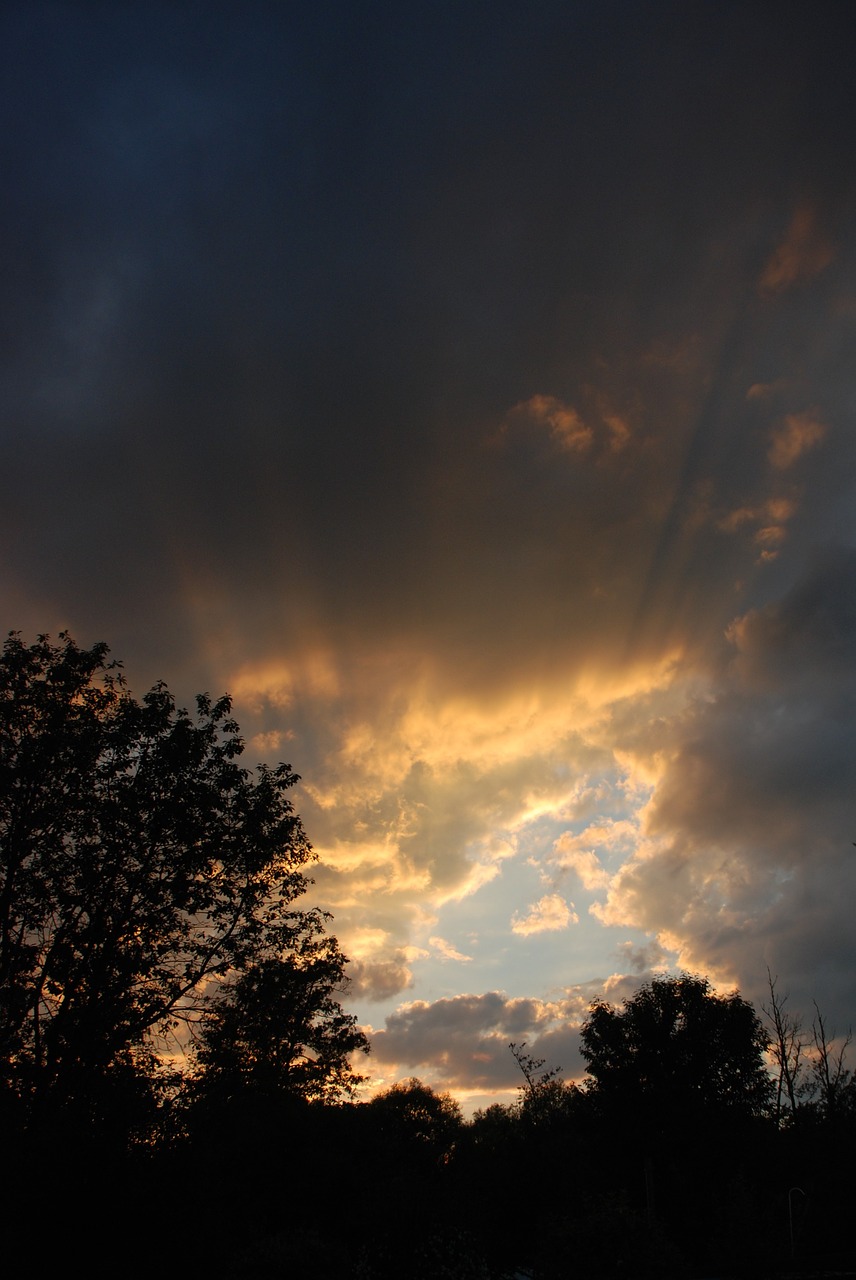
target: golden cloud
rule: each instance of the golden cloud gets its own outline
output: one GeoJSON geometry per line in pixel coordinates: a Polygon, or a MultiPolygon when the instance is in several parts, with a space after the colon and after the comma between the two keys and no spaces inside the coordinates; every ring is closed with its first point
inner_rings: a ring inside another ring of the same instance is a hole
{"type": "Polygon", "coordinates": [[[279,751],[285,741],[293,741],[295,734],[289,730],[276,729],[255,734],[250,741],[250,745],[258,752],[266,756],[271,756],[279,751]]]}
{"type": "Polygon", "coordinates": [[[429,943],[438,955],[444,960],[449,960],[459,962],[470,962],[472,957],[462,953],[444,938],[434,935],[429,938],[429,943]]]}
{"type": "Polygon", "coordinates": [[[625,822],[610,822],[589,825],[581,834],[565,833],[554,842],[553,848],[557,863],[561,868],[573,871],[579,878],[584,888],[591,891],[608,887],[610,876],[591,846],[611,849],[631,835],[634,839],[639,834],[634,824],[625,822]]]}
{"type": "Polygon", "coordinates": [[[303,651],[299,657],[287,663],[276,660],[242,666],[232,674],[229,685],[235,699],[240,700],[256,712],[266,703],[272,707],[286,708],[291,705],[298,690],[301,695],[331,699],[339,693],[340,687],[336,664],[330,651],[318,648],[310,648],[303,651]]]}
{"type": "Polygon", "coordinates": [[[541,932],[564,929],[570,924],[578,924],[579,918],[571,903],[567,903],[559,893],[546,895],[530,907],[528,912],[523,918],[518,915],[513,916],[511,927],[514,933],[525,936],[541,932]]]}
{"type": "MultiPolygon", "coordinates": [[[[469,963],[467,952],[438,923],[437,914],[445,905],[470,898],[502,875],[505,861],[519,854],[537,821],[563,822],[590,813],[592,825],[585,834],[589,849],[607,847],[624,857],[631,832],[597,817],[611,798],[585,781],[616,765],[612,719],[615,708],[666,696],[681,676],[680,652],[620,666],[602,651],[586,666],[531,678],[521,671],[517,685],[490,694],[461,687],[440,665],[415,657],[353,654],[334,662],[329,647],[282,662],[242,666],[231,683],[252,714],[260,715],[266,734],[295,730],[299,750],[314,748],[314,757],[300,759],[301,782],[296,803],[318,854],[312,900],[333,913],[335,931],[353,964],[354,992],[365,1000],[386,999],[411,984],[414,961],[469,963]]],[[[555,892],[542,890],[545,896],[515,916],[510,927],[522,938],[579,923],[573,904],[555,892]]],[[[581,845],[577,868],[586,883],[604,887],[581,845]]],[[[630,789],[623,798],[632,809],[645,802],[644,788],[635,798],[630,789]]],[[[563,852],[573,862],[570,842],[563,852]]],[[[628,755],[628,772],[637,769],[628,755]]]]}

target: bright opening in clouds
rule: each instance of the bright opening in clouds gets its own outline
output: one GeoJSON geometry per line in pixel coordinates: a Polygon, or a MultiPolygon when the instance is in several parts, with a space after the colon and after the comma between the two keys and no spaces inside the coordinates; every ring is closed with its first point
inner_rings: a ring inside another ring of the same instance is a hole
{"type": "Polygon", "coordinates": [[[510,1040],[579,1075],[578,1027],[592,996],[623,997],[655,970],[689,967],[760,1001],[769,967],[798,1009],[817,998],[837,1026],[849,1025],[856,1003],[852,902],[856,893],[856,440],[852,365],[856,322],[854,110],[847,6],[553,3],[477,6],[342,5],[300,12],[250,2],[240,7],[14,4],[0,18],[6,175],[4,199],[0,595],[4,628],[109,642],[137,694],[161,677],[188,703],[197,691],[232,692],[250,764],[287,759],[303,777],[296,801],[319,857],[313,891],[352,962],[346,1003],[373,1032],[375,1081],[416,1075],[471,1100],[507,1095],[516,1083],[510,1040]]]}

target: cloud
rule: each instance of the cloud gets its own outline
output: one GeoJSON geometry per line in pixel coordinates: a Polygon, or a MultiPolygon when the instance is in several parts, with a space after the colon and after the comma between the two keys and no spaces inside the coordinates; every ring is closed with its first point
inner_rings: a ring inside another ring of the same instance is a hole
{"type": "Polygon", "coordinates": [[[265,704],[285,709],[292,705],[297,688],[304,695],[333,699],[338,691],[338,675],[335,663],[328,651],[312,649],[303,653],[297,662],[272,661],[268,659],[260,664],[245,664],[231,675],[231,689],[234,697],[258,710],[265,704]]]}
{"type": "Polygon", "coordinates": [[[819,556],[801,581],[779,601],[748,612],[730,627],[731,659],[717,682],[662,729],[670,749],[660,757],[662,773],[642,818],[644,839],[610,883],[605,902],[592,908],[603,923],[647,929],[682,965],[743,986],[751,999],[762,996],[766,966],[779,973],[806,1009],[815,995],[845,1021],[856,999],[856,966],[850,906],[856,887],[852,785],[856,739],[856,551],[842,550],[819,556]]]}
{"type": "Polygon", "coordinates": [[[786,416],[783,422],[771,431],[768,457],[774,469],[782,471],[789,468],[808,451],[816,447],[826,436],[828,428],[819,418],[817,410],[808,410],[786,416]]]}
{"type": "MultiPolygon", "coordinates": [[[[554,396],[537,394],[518,404],[512,412],[526,417],[533,422],[545,425],[549,430],[553,438],[564,451],[584,453],[593,445],[594,433],[591,427],[585,424],[576,409],[563,403],[554,396]]],[[[613,439],[622,435],[622,424],[618,423],[618,432],[613,425],[613,439]]]]}
{"type": "Polygon", "coordinates": [[[546,931],[565,929],[569,924],[579,924],[579,918],[571,904],[567,903],[558,893],[547,894],[530,907],[527,914],[522,917],[518,914],[513,917],[511,926],[514,933],[525,936],[546,931]]]}
{"type": "Polygon", "coordinates": [[[596,890],[608,886],[610,877],[593,850],[582,847],[581,842],[588,839],[597,829],[590,828],[581,836],[574,836],[569,833],[562,834],[554,844],[554,850],[558,856],[558,865],[576,873],[585,888],[589,890],[596,890]]]}
{"type": "Polygon", "coordinates": [[[796,209],[783,238],[767,262],[759,280],[759,289],[762,294],[772,295],[783,292],[800,282],[812,279],[828,267],[835,258],[835,249],[819,229],[816,212],[809,204],[802,203],[796,209]]]}
{"type": "Polygon", "coordinates": [[[510,427],[519,430],[523,427],[534,428],[542,432],[564,453],[586,455],[596,449],[602,463],[612,455],[621,454],[634,441],[629,412],[617,410],[604,389],[593,385],[587,385],[580,389],[585,403],[584,411],[552,395],[536,394],[516,404],[508,413],[497,440],[506,440],[510,427]]]}
{"type": "Polygon", "coordinates": [[[851,687],[853,646],[856,635],[856,550],[842,546],[816,555],[807,571],[782,599],[754,609],[734,620],[727,632],[734,649],[733,670],[747,690],[769,690],[810,699],[819,714],[827,709],[830,695],[834,698],[851,687]]]}
{"type": "Polygon", "coordinates": [[[627,853],[634,847],[638,839],[638,828],[632,820],[609,820],[590,824],[580,833],[565,832],[554,842],[552,859],[560,868],[573,871],[579,878],[584,888],[590,891],[606,888],[610,881],[610,873],[603,864],[595,849],[608,854],[627,853]]]}
{"type": "Polygon", "coordinates": [[[780,496],[771,498],[757,506],[744,506],[733,509],[717,521],[717,528],[724,533],[733,534],[747,526],[755,526],[752,530],[752,541],[759,551],[759,563],[768,563],[776,558],[788,536],[787,524],[797,512],[798,504],[795,498],[780,496]]]}
{"type": "Polygon", "coordinates": [[[566,993],[554,1002],[530,998],[513,998],[495,990],[480,994],[464,994],[431,1002],[413,1000],[386,1018],[384,1029],[372,1032],[372,1062],[429,1076],[442,1085],[470,1090],[502,1090],[519,1085],[519,1071],[508,1048],[510,1042],[526,1041],[528,1050],[536,1056],[549,1055],[551,1064],[561,1064],[566,1072],[578,1074],[582,1069],[578,1045],[578,1029],[595,991],[595,985],[566,993]]]}
{"type": "Polygon", "coordinates": [[[667,971],[674,966],[674,955],[666,950],[658,941],[654,940],[640,947],[629,941],[618,944],[616,951],[632,975],[649,975],[662,971],[667,971]]]}
{"type": "MultiPolygon", "coordinates": [[[[306,717],[327,749],[314,770],[311,761],[301,769],[314,778],[301,783],[301,806],[323,864],[318,876],[332,889],[334,872],[355,901],[361,884],[382,879],[388,893],[412,893],[437,905],[475,893],[500,874],[503,864],[516,854],[519,836],[531,823],[571,802],[581,778],[610,757],[601,746],[587,742],[568,722],[599,718],[580,698],[549,700],[529,693],[501,700],[494,707],[461,697],[445,700],[441,692],[388,683],[387,690],[379,689],[371,718],[361,718],[359,706],[336,707],[328,735],[323,731],[331,713],[318,701],[307,703],[306,717]]],[[[308,742],[302,731],[296,730],[298,746],[308,742]]],[[[374,692],[365,680],[360,695],[374,692]]]]}
{"type": "Polygon", "coordinates": [[[746,399],[750,401],[765,401],[785,391],[793,385],[790,379],[781,378],[773,381],[764,383],[760,382],[751,384],[746,393],[746,399]]]}
{"type": "Polygon", "coordinates": [[[796,500],[792,497],[773,497],[756,506],[742,506],[730,511],[718,521],[717,527],[723,532],[734,533],[748,524],[766,527],[773,522],[783,527],[795,514],[798,508],[796,500]]]}
{"type": "Polygon", "coordinates": [[[386,1001],[413,986],[412,970],[402,961],[393,959],[376,961],[367,961],[351,960],[347,967],[349,983],[345,999],[361,999],[378,1002],[386,1001]]]}
{"type": "Polygon", "coordinates": [[[294,735],[287,730],[275,729],[264,732],[259,732],[252,737],[249,744],[252,749],[261,756],[268,759],[280,752],[285,742],[292,740],[294,735]]]}
{"type": "Polygon", "coordinates": [[[446,940],[436,935],[429,938],[429,943],[440,956],[444,960],[450,960],[458,962],[470,962],[473,957],[462,953],[446,940]]]}
{"type": "Polygon", "coordinates": [[[383,1028],[369,1031],[373,1049],[368,1068],[376,1079],[416,1074],[439,1088],[450,1088],[464,1096],[480,1092],[488,1102],[492,1096],[508,1101],[509,1091],[519,1089],[522,1078],[508,1045],[525,1043],[527,1051],[568,1080],[579,1080],[586,1071],[580,1051],[579,1032],[593,1001],[605,998],[616,1005],[631,997],[641,984],[665,967],[663,950],[653,942],[644,954],[624,947],[632,972],[619,972],[555,991],[551,999],[508,996],[505,992],[493,990],[478,994],[462,994],[433,1001],[408,1001],[387,1017],[383,1028]]]}

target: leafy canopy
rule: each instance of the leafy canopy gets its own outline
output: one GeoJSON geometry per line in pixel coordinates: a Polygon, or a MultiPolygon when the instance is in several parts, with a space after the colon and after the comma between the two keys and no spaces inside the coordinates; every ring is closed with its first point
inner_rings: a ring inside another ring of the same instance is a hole
{"type": "Polygon", "coordinates": [[[752,1005],[736,994],[717,995],[707,978],[684,974],[656,979],[643,986],[619,1011],[604,1001],[594,1002],[581,1033],[582,1052],[595,1091],[603,1097],[618,1097],[631,1104],[645,1100],[667,1110],[739,1108],[753,1113],[762,1111],[770,1098],[771,1082],[764,1059],[769,1040],[752,1005]]]}
{"type": "MultiPolygon", "coordinates": [[[[56,644],[44,635],[29,647],[13,632],[5,642],[0,665],[0,1070],[7,1089],[32,1103],[49,1095],[69,1098],[127,1069],[149,1074],[184,1023],[193,1031],[207,1009],[206,1053],[213,1053],[217,1025],[256,1015],[258,1036],[264,1042],[266,1016],[289,1021],[290,1056],[279,1060],[283,1085],[291,1072],[306,1092],[326,1090],[325,1072],[335,1060],[335,1085],[346,1088],[352,1083],[343,1055],[366,1042],[331,994],[343,981],[344,958],[325,931],[323,913],[294,907],[309,883],[304,870],[314,855],[288,795],[298,778],[287,763],[250,772],[238,763],[244,747],[227,698],[197,697],[195,715],[179,708],[162,682],[136,701],[104,644],[80,649],[65,632],[56,644]],[[272,1004],[263,1009],[256,997],[262,986],[272,1004]]],[[[244,1026],[244,1043],[252,1039],[253,1028],[244,1026]]]]}

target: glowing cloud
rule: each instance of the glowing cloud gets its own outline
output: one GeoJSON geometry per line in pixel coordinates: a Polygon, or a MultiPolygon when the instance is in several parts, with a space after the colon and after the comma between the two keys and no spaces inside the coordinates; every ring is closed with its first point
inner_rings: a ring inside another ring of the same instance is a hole
{"type": "Polygon", "coordinates": [[[564,929],[570,924],[577,924],[579,920],[572,903],[568,904],[559,894],[555,893],[543,897],[529,909],[528,914],[522,918],[516,915],[512,920],[512,932],[525,936],[541,932],[564,929]]]}
{"type": "Polygon", "coordinates": [[[338,691],[338,674],[330,654],[317,648],[305,651],[300,660],[290,663],[272,661],[245,665],[232,675],[230,687],[235,698],[258,710],[265,704],[282,709],[291,707],[297,690],[304,694],[308,692],[320,698],[332,699],[338,691]]]}
{"type": "Polygon", "coordinates": [[[778,470],[784,470],[790,467],[805,453],[820,443],[827,433],[827,427],[819,418],[816,410],[808,410],[803,412],[786,416],[783,422],[771,431],[771,444],[767,455],[773,467],[778,470]]]}
{"type": "Polygon", "coordinates": [[[795,499],[787,497],[776,497],[756,506],[742,506],[731,511],[719,520],[717,527],[721,532],[734,533],[747,524],[784,524],[793,517],[798,508],[795,499]]]}
{"type": "Polygon", "coordinates": [[[610,876],[590,846],[593,842],[602,845],[611,833],[603,826],[591,826],[579,835],[564,834],[555,841],[553,847],[557,862],[560,867],[574,872],[588,891],[608,887],[610,876]]]}
{"type": "Polygon", "coordinates": [[[590,448],[594,438],[594,431],[585,424],[576,409],[565,404],[554,396],[537,394],[515,406],[514,412],[524,414],[537,423],[545,423],[556,442],[564,449],[571,452],[584,452],[590,448]]]}
{"type": "Polygon", "coordinates": [[[462,953],[444,938],[435,935],[429,938],[429,943],[443,960],[450,960],[460,962],[470,962],[472,957],[462,953]]]}
{"type": "Polygon", "coordinates": [[[775,559],[787,537],[787,524],[799,507],[794,499],[786,497],[775,497],[755,507],[745,506],[734,509],[718,521],[717,528],[722,532],[733,534],[748,525],[756,525],[752,536],[754,544],[759,550],[758,563],[764,563],[775,559]]]}
{"type": "Polygon", "coordinates": [[[377,961],[351,961],[347,968],[349,997],[379,1002],[387,1000],[399,994],[413,985],[413,974],[404,962],[393,958],[377,961]]]}
{"type": "Polygon", "coordinates": [[[801,204],[796,210],[784,237],[771,256],[762,273],[759,283],[760,293],[769,295],[782,292],[799,282],[812,279],[821,273],[835,258],[835,250],[817,229],[816,216],[812,208],[806,204],[801,204]]]}

